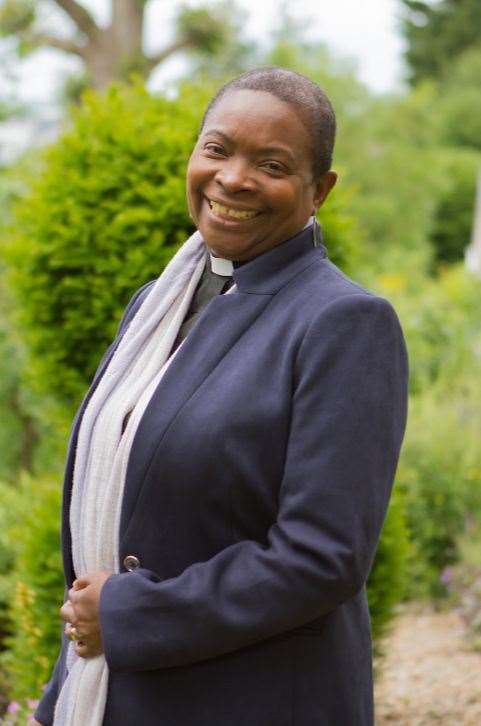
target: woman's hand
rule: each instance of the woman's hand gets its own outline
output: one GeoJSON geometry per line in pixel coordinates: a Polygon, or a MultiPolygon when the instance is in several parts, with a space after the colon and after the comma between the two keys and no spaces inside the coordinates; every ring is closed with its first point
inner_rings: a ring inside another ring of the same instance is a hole
{"type": "Polygon", "coordinates": [[[87,658],[94,657],[103,653],[99,616],[99,607],[100,595],[103,585],[112,573],[101,570],[101,572],[88,573],[84,576],[75,580],[68,594],[69,598],[60,611],[61,618],[66,622],[65,633],[69,637],[73,634],[77,636],[75,643],[75,651],[80,657],[87,658]]]}
{"type": "Polygon", "coordinates": [[[30,717],[29,721],[27,722],[33,726],[45,726],[39,722],[32,717],[30,717]]]}

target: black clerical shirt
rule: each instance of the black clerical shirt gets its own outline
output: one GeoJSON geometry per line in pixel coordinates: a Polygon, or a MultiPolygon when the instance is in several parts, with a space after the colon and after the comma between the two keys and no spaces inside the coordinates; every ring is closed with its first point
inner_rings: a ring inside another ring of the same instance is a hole
{"type": "MultiPolygon", "coordinates": [[[[174,352],[193,327],[202,311],[213,297],[219,294],[226,292],[233,284],[233,280],[232,276],[226,276],[218,274],[212,271],[210,255],[209,251],[206,247],[206,260],[205,267],[191,301],[189,309],[179,330],[178,335],[171,352],[174,352]]],[[[242,264],[237,262],[235,266],[242,264]]]]}

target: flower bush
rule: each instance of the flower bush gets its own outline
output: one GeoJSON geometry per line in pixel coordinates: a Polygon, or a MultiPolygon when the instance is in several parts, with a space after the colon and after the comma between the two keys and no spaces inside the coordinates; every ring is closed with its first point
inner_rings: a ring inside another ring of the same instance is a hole
{"type": "Polygon", "coordinates": [[[5,716],[0,721],[1,726],[25,726],[25,724],[34,723],[34,714],[39,702],[37,699],[27,699],[20,703],[17,701],[11,701],[7,707],[5,716]]]}

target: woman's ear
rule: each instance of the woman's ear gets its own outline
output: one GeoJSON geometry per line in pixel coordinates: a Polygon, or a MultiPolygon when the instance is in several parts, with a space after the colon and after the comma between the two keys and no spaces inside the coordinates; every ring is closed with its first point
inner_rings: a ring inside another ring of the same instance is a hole
{"type": "Polygon", "coordinates": [[[338,176],[336,172],[332,170],[329,170],[322,175],[317,184],[315,192],[313,213],[315,215],[317,211],[322,205],[336,183],[338,176]]]}

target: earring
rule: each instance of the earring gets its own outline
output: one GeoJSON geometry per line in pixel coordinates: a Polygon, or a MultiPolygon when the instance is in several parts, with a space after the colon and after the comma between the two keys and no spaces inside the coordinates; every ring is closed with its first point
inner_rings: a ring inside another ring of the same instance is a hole
{"type": "Polygon", "coordinates": [[[313,247],[319,247],[323,245],[323,240],[322,231],[319,223],[317,219],[318,218],[314,218],[313,229],[313,247]]]}

